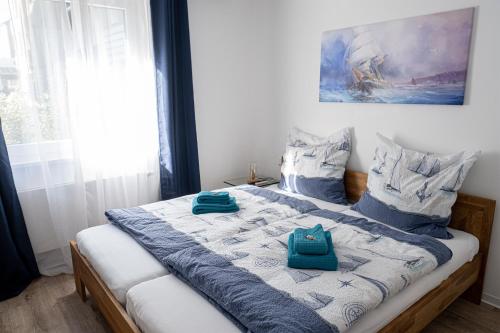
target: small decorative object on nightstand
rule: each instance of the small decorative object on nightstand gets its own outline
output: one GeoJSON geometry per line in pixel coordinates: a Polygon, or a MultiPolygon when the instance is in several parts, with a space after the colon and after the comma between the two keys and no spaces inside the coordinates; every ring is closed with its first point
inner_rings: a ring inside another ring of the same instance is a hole
{"type": "MultiPolygon", "coordinates": [[[[257,176],[256,175],[255,181],[250,185],[254,185],[260,187],[264,187],[279,183],[280,181],[277,179],[271,177],[257,176]]],[[[249,181],[248,177],[240,177],[242,178],[238,178],[227,180],[225,180],[224,183],[231,186],[237,186],[246,184],[250,184],[249,181]]]]}
{"type": "Polygon", "coordinates": [[[248,184],[252,184],[253,185],[257,181],[256,168],[256,163],[251,163],[250,165],[248,181],[248,184]]]}

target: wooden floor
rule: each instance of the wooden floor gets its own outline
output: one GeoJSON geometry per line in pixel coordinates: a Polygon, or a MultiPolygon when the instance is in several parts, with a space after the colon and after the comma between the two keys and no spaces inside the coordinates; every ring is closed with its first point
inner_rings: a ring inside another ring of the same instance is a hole
{"type": "MultiPolygon", "coordinates": [[[[84,304],[76,294],[72,276],[68,275],[61,275],[56,277],[43,277],[35,281],[19,296],[0,303],[0,332],[4,333],[45,332],[69,332],[74,333],[85,332],[98,333],[111,331],[104,320],[90,300],[84,304]]],[[[491,333],[495,332],[500,333],[500,310],[485,304],[479,306],[459,299],[434,321],[424,332],[431,333],[465,332],[470,333],[480,332],[491,333]]]]}
{"type": "Polygon", "coordinates": [[[0,333],[8,333],[41,332],[74,333],[87,332],[96,333],[111,332],[104,319],[100,314],[94,304],[89,300],[84,304],[76,293],[72,275],[60,275],[55,277],[42,277],[31,283],[29,287],[18,296],[0,303],[0,333]]]}

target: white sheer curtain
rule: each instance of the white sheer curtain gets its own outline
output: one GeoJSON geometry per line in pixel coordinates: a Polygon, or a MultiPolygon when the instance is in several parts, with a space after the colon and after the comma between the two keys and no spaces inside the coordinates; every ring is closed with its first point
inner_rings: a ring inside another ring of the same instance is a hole
{"type": "Polygon", "coordinates": [[[159,200],[158,144],[154,71],[150,27],[149,0],[9,0],[15,61],[18,77],[11,90],[19,100],[17,119],[13,110],[0,110],[4,125],[8,127],[7,138],[15,179],[30,236],[41,272],[48,275],[71,271],[71,264],[68,243],[80,230],[105,222],[104,211],[110,208],[129,207],[159,200]]]}

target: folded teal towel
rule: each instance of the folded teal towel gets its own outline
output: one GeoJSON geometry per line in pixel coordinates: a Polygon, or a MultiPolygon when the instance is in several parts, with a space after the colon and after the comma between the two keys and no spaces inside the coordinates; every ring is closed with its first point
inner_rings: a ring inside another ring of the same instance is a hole
{"type": "Polygon", "coordinates": [[[226,191],[218,192],[202,191],[196,196],[200,204],[227,204],[231,203],[229,201],[230,197],[228,192],[226,191]]]}
{"type": "Polygon", "coordinates": [[[239,210],[239,208],[236,202],[235,198],[230,196],[228,204],[223,204],[203,203],[205,204],[199,203],[197,196],[193,199],[192,212],[194,214],[217,213],[215,212],[226,213],[235,212],[239,210]]]}
{"type": "Polygon", "coordinates": [[[325,237],[325,233],[321,224],[319,224],[314,227],[309,229],[299,228],[295,229],[293,233],[294,235],[294,247],[297,253],[302,254],[307,254],[324,255],[328,253],[328,245],[325,237]]]}
{"type": "Polygon", "coordinates": [[[331,237],[331,233],[328,231],[324,233],[328,244],[328,253],[325,255],[308,255],[300,254],[295,251],[294,244],[294,235],[292,232],[289,236],[288,243],[288,266],[292,268],[303,269],[318,269],[322,270],[333,271],[337,270],[338,266],[338,261],[334,251],[333,245],[331,237]]]}

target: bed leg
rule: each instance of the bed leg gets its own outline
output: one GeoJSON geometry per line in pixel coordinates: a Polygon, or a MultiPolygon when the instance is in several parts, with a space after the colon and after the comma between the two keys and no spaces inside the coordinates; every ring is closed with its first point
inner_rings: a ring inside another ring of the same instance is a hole
{"type": "Polygon", "coordinates": [[[73,270],[75,284],[76,290],[78,294],[84,303],[87,300],[85,284],[81,278],[81,264],[80,259],[81,261],[80,255],[75,242],[71,240],[70,244],[71,254],[72,258],[73,270]]]}
{"type": "Polygon", "coordinates": [[[462,294],[462,298],[466,299],[466,300],[475,304],[480,305],[482,301],[482,297],[486,264],[485,256],[479,253],[478,256],[480,256],[481,260],[480,268],[478,273],[477,280],[462,294]]]}
{"type": "Polygon", "coordinates": [[[478,281],[470,287],[467,291],[466,290],[462,296],[462,297],[468,301],[478,305],[480,305],[482,300],[482,291],[483,287],[482,285],[482,281],[478,281]]]}
{"type": "Polygon", "coordinates": [[[84,284],[80,277],[75,274],[74,279],[75,277],[75,282],[76,290],[78,294],[83,302],[86,302],[87,299],[86,294],[86,289],[84,284]]]}

